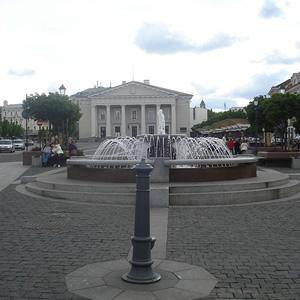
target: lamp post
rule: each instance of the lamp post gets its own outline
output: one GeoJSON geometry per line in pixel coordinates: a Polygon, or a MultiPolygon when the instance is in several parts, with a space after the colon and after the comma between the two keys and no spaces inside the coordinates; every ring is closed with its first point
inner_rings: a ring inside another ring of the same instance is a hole
{"type": "Polygon", "coordinates": [[[66,89],[64,85],[63,84],[59,87],[60,95],[64,96],[65,95],[66,89]]]}
{"type": "MultiPolygon", "coordinates": [[[[65,95],[66,89],[64,85],[62,84],[59,88],[60,95],[63,96],[65,95]]],[[[62,120],[62,148],[64,145],[64,120],[62,120]]]]}
{"type": "Polygon", "coordinates": [[[255,153],[257,156],[257,151],[258,153],[257,148],[257,113],[258,101],[257,97],[255,97],[253,103],[254,103],[255,115],[255,142],[256,146],[255,149],[255,153]]]}

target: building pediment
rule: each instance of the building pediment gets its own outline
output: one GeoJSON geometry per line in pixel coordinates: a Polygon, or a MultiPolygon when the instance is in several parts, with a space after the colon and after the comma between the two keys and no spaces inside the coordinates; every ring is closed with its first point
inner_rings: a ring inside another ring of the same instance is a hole
{"type": "Polygon", "coordinates": [[[92,99],[97,98],[137,98],[135,97],[142,98],[146,98],[150,97],[151,98],[155,97],[171,98],[175,98],[183,95],[192,97],[192,95],[182,93],[175,91],[162,88],[154,86],[149,84],[132,81],[133,82],[124,83],[118,86],[105,89],[87,97],[92,99]]]}

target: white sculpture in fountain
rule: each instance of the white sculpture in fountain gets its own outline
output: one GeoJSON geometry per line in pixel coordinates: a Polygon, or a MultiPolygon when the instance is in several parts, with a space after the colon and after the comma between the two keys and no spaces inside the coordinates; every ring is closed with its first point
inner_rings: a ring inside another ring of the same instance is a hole
{"type": "Polygon", "coordinates": [[[157,115],[158,119],[158,129],[157,133],[159,134],[163,134],[164,136],[165,132],[165,117],[163,113],[163,110],[161,109],[160,108],[157,115]]]}

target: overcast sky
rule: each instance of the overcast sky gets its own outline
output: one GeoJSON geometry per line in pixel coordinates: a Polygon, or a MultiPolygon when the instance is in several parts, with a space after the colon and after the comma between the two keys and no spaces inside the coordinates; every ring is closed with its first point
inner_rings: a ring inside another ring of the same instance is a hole
{"type": "Polygon", "coordinates": [[[10,104],[21,103],[27,94],[56,92],[61,84],[65,84],[68,96],[98,84],[105,87],[118,85],[125,81],[139,81],[150,80],[150,84],[194,95],[190,106],[198,106],[203,97],[207,107],[217,111],[236,106],[244,106],[256,96],[267,94],[271,87],[290,78],[292,74],[300,71],[300,0],[294,0],[49,0],[0,0],[0,85],[0,106],[5,99],[10,104]]]}

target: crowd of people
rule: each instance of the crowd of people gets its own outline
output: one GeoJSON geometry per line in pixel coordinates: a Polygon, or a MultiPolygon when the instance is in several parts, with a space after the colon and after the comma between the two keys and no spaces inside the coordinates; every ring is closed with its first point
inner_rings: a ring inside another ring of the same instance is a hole
{"type": "Polygon", "coordinates": [[[235,140],[231,137],[227,140],[226,136],[222,136],[224,137],[222,138],[224,142],[227,146],[231,153],[236,155],[239,154],[245,154],[249,148],[249,144],[247,140],[240,138],[236,138],[235,140]]]}
{"type": "MultiPolygon", "coordinates": [[[[61,147],[60,144],[56,143],[50,143],[49,141],[45,141],[43,146],[42,149],[42,164],[45,168],[46,167],[51,156],[51,160],[53,163],[53,167],[61,167],[61,159],[64,154],[64,152],[61,147]]],[[[77,155],[77,150],[76,141],[72,140],[68,147],[69,155],[69,156],[73,156],[77,155]]]]}

